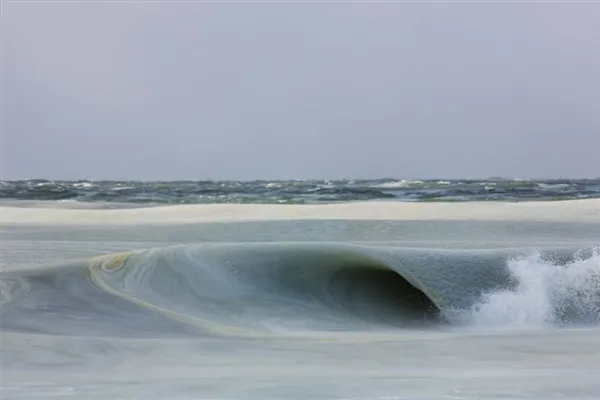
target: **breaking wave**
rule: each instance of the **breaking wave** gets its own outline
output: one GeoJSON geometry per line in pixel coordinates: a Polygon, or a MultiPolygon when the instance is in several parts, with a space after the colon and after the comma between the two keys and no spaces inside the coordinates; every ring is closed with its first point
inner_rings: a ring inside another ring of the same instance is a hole
{"type": "Polygon", "coordinates": [[[46,332],[80,324],[95,327],[94,335],[115,325],[139,327],[138,333],[157,331],[157,325],[147,324],[148,318],[161,317],[161,330],[167,321],[187,327],[196,334],[248,336],[317,334],[323,332],[385,331],[410,328],[459,327],[548,327],[578,324],[597,324],[600,320],[600,253],[599,249],[571,250],[453,250],[419,249],[334,243],[296,243],[213,244],[183,245],[108,255],[92,259],[87,265],[79,264],[50,269],[4,273],[2,284],[2,310],[4,329],[34,330],[46,332]],[[42,321],[49,312],[53,315],[54,325],[42,321]],[[56,323],[68,316],[68,323],[56,323]]]}

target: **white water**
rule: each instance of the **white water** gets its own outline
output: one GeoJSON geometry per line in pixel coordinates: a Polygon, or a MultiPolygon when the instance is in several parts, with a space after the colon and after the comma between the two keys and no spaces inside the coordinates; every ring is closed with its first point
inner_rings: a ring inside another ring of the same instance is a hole
{"type": "Polygon", "coordinates": [[[518,282],[516,288],[508,290],[496,290],[485,295],[482,300],[461,315],[462,322],[469,326],[491,328],[512,328],[531,329],[550,328],[561,324],[562,313],[576,314],[593,322],[600,322],[600,251],[596,247],[590,257],[580,256],[565,265],[559,265],[548,260],[543,260],[539,251],[527,256],[513,259],[508,262],[509,269],[518,282]]]}

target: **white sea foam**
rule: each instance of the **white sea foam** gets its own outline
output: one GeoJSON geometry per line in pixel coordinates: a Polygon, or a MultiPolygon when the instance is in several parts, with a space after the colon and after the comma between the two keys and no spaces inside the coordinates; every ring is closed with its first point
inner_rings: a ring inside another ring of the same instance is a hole
{"type": "Polygon", "coordinates": [[[376,184],[371,186],[373,188],[390,189],[405,188],[423,183],[423,181],[400,180],[402,181],[385,182],[380,184],[376,184]]]}
{"type": "Polygon", "coordinates": [[[569,320],[584,322],[600,322],[600,248],[596,248],[589,257],[579,256],[564,265],[545,259],[537,252],[528,256],[513,259],[508,262],[509,269],[516,280],[516,288],[495,291],[484,296],[482,300],[461,315],[461,320],[471,326],[517,328],[542,328],[559,325],[569,320]]]}
{"type": "Polygon", "coordinates": [[[83,188],[87,189],[95,187],[95,185],[89,182],[81,182],[73,184],[73,187],[78,188],[83,188]]]}

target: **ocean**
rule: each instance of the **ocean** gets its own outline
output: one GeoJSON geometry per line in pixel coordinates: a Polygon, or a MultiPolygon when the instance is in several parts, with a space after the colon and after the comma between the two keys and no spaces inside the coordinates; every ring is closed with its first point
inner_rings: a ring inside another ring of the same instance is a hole
{"type": "Polygon", "coordinates": [[[1,399],[228,399],[253,400],[290,399],[591,399],[600,397],[600,180],[527,181],[519,180],[404,181],[386,179],[370,181],[137,182],[59,182],[36,180],[0,184],[0,257],[1,399]]]}
{"type": "Polygon", "coordinates": [[[121,203],[144,205],[176,204],[237,203],[282,204],[304,204],[365,201],[374,200],[427,202],[438,201],[524,201],[600,198],[600,177],[585,179],[552,179],[540,180],[499,178],[447,180],[432,179],[426,180],[368,179],[348,180],[288,180],[218,181],[211,180],[193,181],[55,181],[44,180],[0,181],[0,199],[72,201],[85,202],[103,202],[116,206],[121,203]]]}

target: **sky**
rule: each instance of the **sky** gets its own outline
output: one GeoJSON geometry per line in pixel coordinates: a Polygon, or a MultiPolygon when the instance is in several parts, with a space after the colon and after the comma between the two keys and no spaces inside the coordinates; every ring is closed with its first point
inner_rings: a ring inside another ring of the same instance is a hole
{"type": "Polygon", "coordinates": [[[0,179],[129,179],[152,180],[190,179],[427,178],[483,178],[492,176],[534,178],[600,176],[600,2],[517,3],[513,2],[303,2],[99,2],[5,1],[2,5],[0,179]]]}

